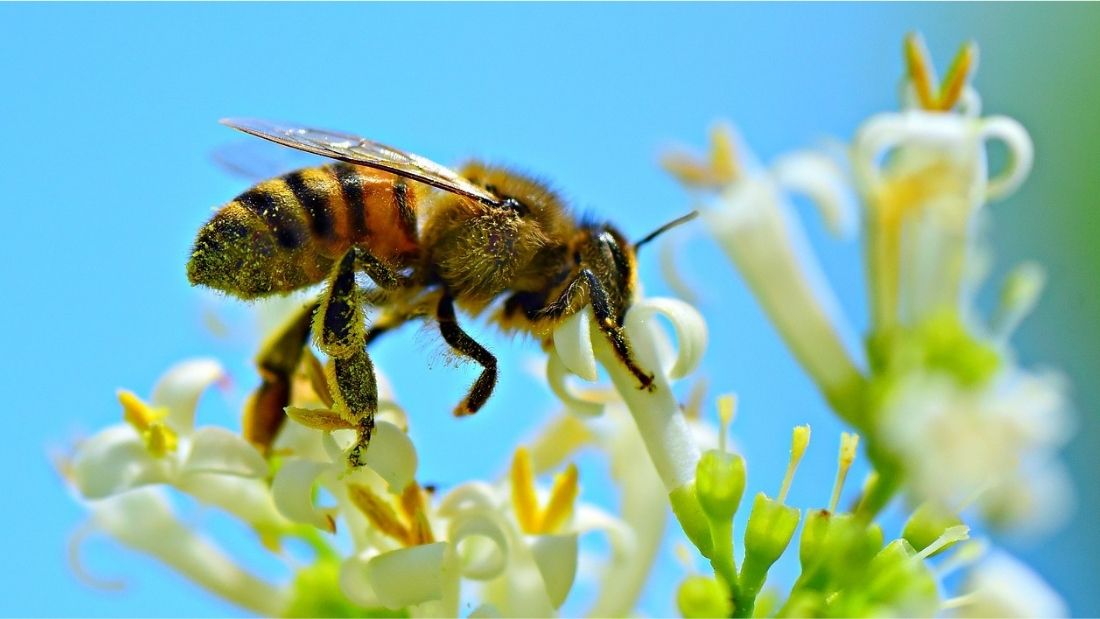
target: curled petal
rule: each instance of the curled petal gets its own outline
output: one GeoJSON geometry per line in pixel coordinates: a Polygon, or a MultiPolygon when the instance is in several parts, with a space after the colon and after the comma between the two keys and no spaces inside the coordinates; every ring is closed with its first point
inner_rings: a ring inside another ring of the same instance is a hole
{"type": "Polygon", "coordinates": [[[284,463],[276,474],[272,483],[272,494],[277,508],[284,516],[292,521],[309,524],[330,532],[335,532],[334,508],[318,508],[313,502],[313,486],[320,476],[331,469],[333,465],[325,463],[303,460],[291,460],[284,463]]]}
{"type": "Polygon", "coordinates": [[[378,554],[372,550],[365,550],[346,559],[341,565],[339,578],[340,588],[343,594],[353,603],[366,608],[379,607],[380,602],[372,587],[367,566],[372,558],[378,554]]]}
{"type": "Polygon", "coordinates": [[[578,538],[576,534],[546,535],[530,536],[527,541],[534,561],[543,580],[551,603],[555,609],[560,607],[564,602],[573,585],[577,570],[578,538]]]}
{"type": "Polygon", "coordinates": [[[494,490],[488,483],[476,481],[462,484],[451,490],[440,502],[437,512],[441,517],[450,518],[456,517],[463,512],[469,510],[495,510],[500,503],[494,490]]]}
{"type": "Polygon", "coordinates": [[[268,484],[262,479],[207,473],[196,473],[183,476],[176,484],[177,488],[205,504],[217,507],[256,527],[272,529],[281,528],[289,524],[275,506],[268,484]]]}
{"type": "Polygon", "coordinates": [[[548,384],[553,392],[566,406],[569,411],[581,416],[590,417],[598,416],[603,412],[604,404],[587,398],[573,391],[567,383],[569,374],[568,370],[556,351],[552,349],[548,352],[546,373],[548,384]]]}
{"type": "Polygon", "coordinates": [[[444,564],[447,546],[446,541],[400,549],[377,555],[366,562],[366,578],[382,605],[390,609],[396,609],[442,599],[444,586],[444,564]]]}
{"type": "Polygon", "coordinates": [[[569,317],[554,331],[553,336],[555,348],[560,359],[570,371],[584,379],[594,383],[598,378],[596,361],[591,344],[591,310],[588,306],[569,317]]]}
{"type": "Polygon", "coordinates": [[[467,510],[452,521],[448,537],[456,549],[460,560],[460,568],[463,576],[476,580],[490,580],[502,574],[507,566],[510,546],[506,530],[494,512],[467,510]]]}
{"type": "Polygon", "coordinates": [[[194,428],[194,417],[199,397],[207,388],[225,376],[224,369],[215,359],[195,359],[182,362],[172,367],[162,376],[153,389],[152,407],[163,407],[168,410],[167,423],[174,429],[182,434],[188,434],[194,428]]]}
{"type": "Polygon", "coordinates": [[[707,339],[707,327],[701,315],[690,305],[680,300],[669,298],[648,298],[631,307],[625,319],[626,331],[631,332],[643,328],[658,314],[667,317],[675,332],[678,344],[675,361],[669,372],[669,378],[675,380],[690,374],[698,365],[705,351],[707,339]]]}
{"type": "Polygon", "coordinates": [[[76,487],[85,498],[96,499],[111,496],[142,485],[168,482],[172,473],[171,462],[153,457],[147,450],[143,441],[129,425],[116,425],[107,428],[84,442],[74,456],[72,466],[72,476],[76,487]]]}
{"type": "Polygon", "coordinates": [[[833,235],[844,238],[851,237],[855,233],[856,213],[855,199],[847,186],[843,173],[834,160],[821,153],[804,152],[788,155],[776,161],[773,168],[773,173],[779,184],[794,192],[802,193],[811,198],[818,209],[828,229],[833,235]]]}
{"type": "Polygon", "coordinates": [[[255,447],[236,434],[219,427],[203,427],[192,435],[191,447],[182,465],[181,474],[212,473],[253,478],[264,477],[268,471],[267,463],[255,447]]]}

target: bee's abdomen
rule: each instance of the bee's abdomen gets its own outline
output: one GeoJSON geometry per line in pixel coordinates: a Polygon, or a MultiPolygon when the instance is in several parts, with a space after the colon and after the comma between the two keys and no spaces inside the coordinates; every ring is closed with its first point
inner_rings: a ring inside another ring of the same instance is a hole
{"type": "Polygon", "coordinates": [[[341,163],[301,170],[257,184],[221,208],[199,233],[188,267],[190,281],[246,298],[293,290],[321,282],[331,265],[353,245],[361,245],[382,260],[400,263],[417,252],[416,209],[415,195],[404,179],[391,174],[348,164],[341,163]]]}

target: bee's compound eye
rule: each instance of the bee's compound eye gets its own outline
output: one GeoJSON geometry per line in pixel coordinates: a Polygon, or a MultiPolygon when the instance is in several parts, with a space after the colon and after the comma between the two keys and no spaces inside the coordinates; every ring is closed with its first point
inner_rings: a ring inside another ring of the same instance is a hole
{"type": "Polygon", "coordinates": [[[513,211],[520,216],[524,216],[529,214],[530,210],[527,206],[512,198],[506,198],[501,203],[502,208],[509,209],[513,211]]]}

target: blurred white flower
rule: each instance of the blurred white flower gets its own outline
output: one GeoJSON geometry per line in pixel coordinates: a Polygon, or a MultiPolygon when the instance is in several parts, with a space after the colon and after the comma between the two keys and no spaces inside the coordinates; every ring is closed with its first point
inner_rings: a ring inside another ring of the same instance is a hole
{"type": "Polygon", "coordinates": [[[973,500],[991,520],[1043,529],[1057,524],[1068,510],[1069,491],[1055,453],[1069,439],[1070,425],[1061,379],[1050,375],[1033,375],[1016,369],[981,387],[964,387],[947,374],[919,373],[903,377],[885,404],[881,419],[881,440],[903,460],[911,489],[920,499],[935,499],[960,510],[973,500]]]}
{"type": "Polygon", "coordinates": [[[963,617],[1044,618],[1069,616],[1069,610],[1064,600],[1037,574],[1027,566],[1003,552],[993,551],[969,571],[962,588],[963,595],[950,601],[954,616],[963,617]]]}

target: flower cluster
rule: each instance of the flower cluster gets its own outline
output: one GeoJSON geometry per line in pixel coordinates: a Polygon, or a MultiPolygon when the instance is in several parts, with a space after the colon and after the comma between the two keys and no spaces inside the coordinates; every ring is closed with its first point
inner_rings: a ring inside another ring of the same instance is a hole
{"type": "Polygon", "coordinates": [[[762,492],[742,509],[748,464],[727,442],[737,402],[733,396],[718,397],[718,429],[703,419],[700,390],[682,405],[672,385],[694,373],[707,344],[706,323],[687,301],[636,295],[622,325],[636,362],[654,373],[651,386],[642,390],[587,308],[567,318],[547,338],[546,382],[564,406],[526,445],[517,446],[503,476],[440,489],[418,482],[419,454],[408,433],[409,419],[382,380],[371,446],[351,467],[347,453],[357,449],[357,432],[333,397],[330,369],[307,348],[292,375],[287,419],[264,450],[225,428],[194,426],[201,394],[226,376],[214,360],[191,360],[170,368],[146,400],[131,391],[119,391],[122,421],[81,442],[60,469],[92,516],[73,546],[97,530],[156,558],[214,594],[257,614],[268,616],[554,616],[583,579],[595,586],[590,616],[623,616],[635,611],[671,514],[710,571],[686,576],[675,599],[685,617],[1065,614],[1061,600],[1031,571],[972,535],[965,522],[994,525],[1050,523],[1063,511],[1066,482],[1054,455],[1068,432],[1064,387],[1058,378],[1018,366],[1007,341],[1039,297],[1043,275],[1036,265],[1022,265],[1006,281],[998,310],[983,322],[972,299],[987,259],[977,231],[988,202],[1009,195],[1026,177],[1033,157],[1027,132],[1011,118],[983,117],[969,79],[977,59],[974,46],[965,45],[942,84],[937,84],[919,38],[905,42],[908,68],[903,111],[875,116],[862,125],[849,149],[849,166],[823,153],[797,153],[763,169],[728,127],[717,128],[708,158],[672,153],[664,167],[701,197],[704,219],[832,410],[857,432],[841,435],[836,480],[825,508],[803,510],[787,504],[788,492],[810,440],[809,425],[793,429],[788,468],[774,497],[762,492]],[[851,351],[840,335],[848,330],[788,201],[790,192],[808,195],[837,236],[853,235],[860,203],[871,319],[862,352],[851,351]],[[275,579],[236,557],[185,510],[212,506],[247,527],[286,577],[275,579]],[[621,497],[615,514],[595,506],[585,492],[575,455],[587,447],[603,455],[621,497]],[[878,515],[898,493],[907,498],[909,519],[889,540],[878,515]],[[799,575],[785,591],[768,584],[771,568],[787,552],[797,552],[799,575]],[[861,439],[873,473],[856,495],[844,500],[847,474],[860,452],[861,439]],[[985,150],[991,140],[1003,141],[1009,155],[1004,169],[989,178],[985,150]],[[591,533],[607,538],[601,557],[581,551],[580,537],[591,533]],[[961,588],[950,593],[945,578],[965,569],[961,588]],[[599,382],[602,369],[611,384],[583,389],[572,379],[599,382]],[[740,512],[742,544],[733,542],[740,512]]]}

